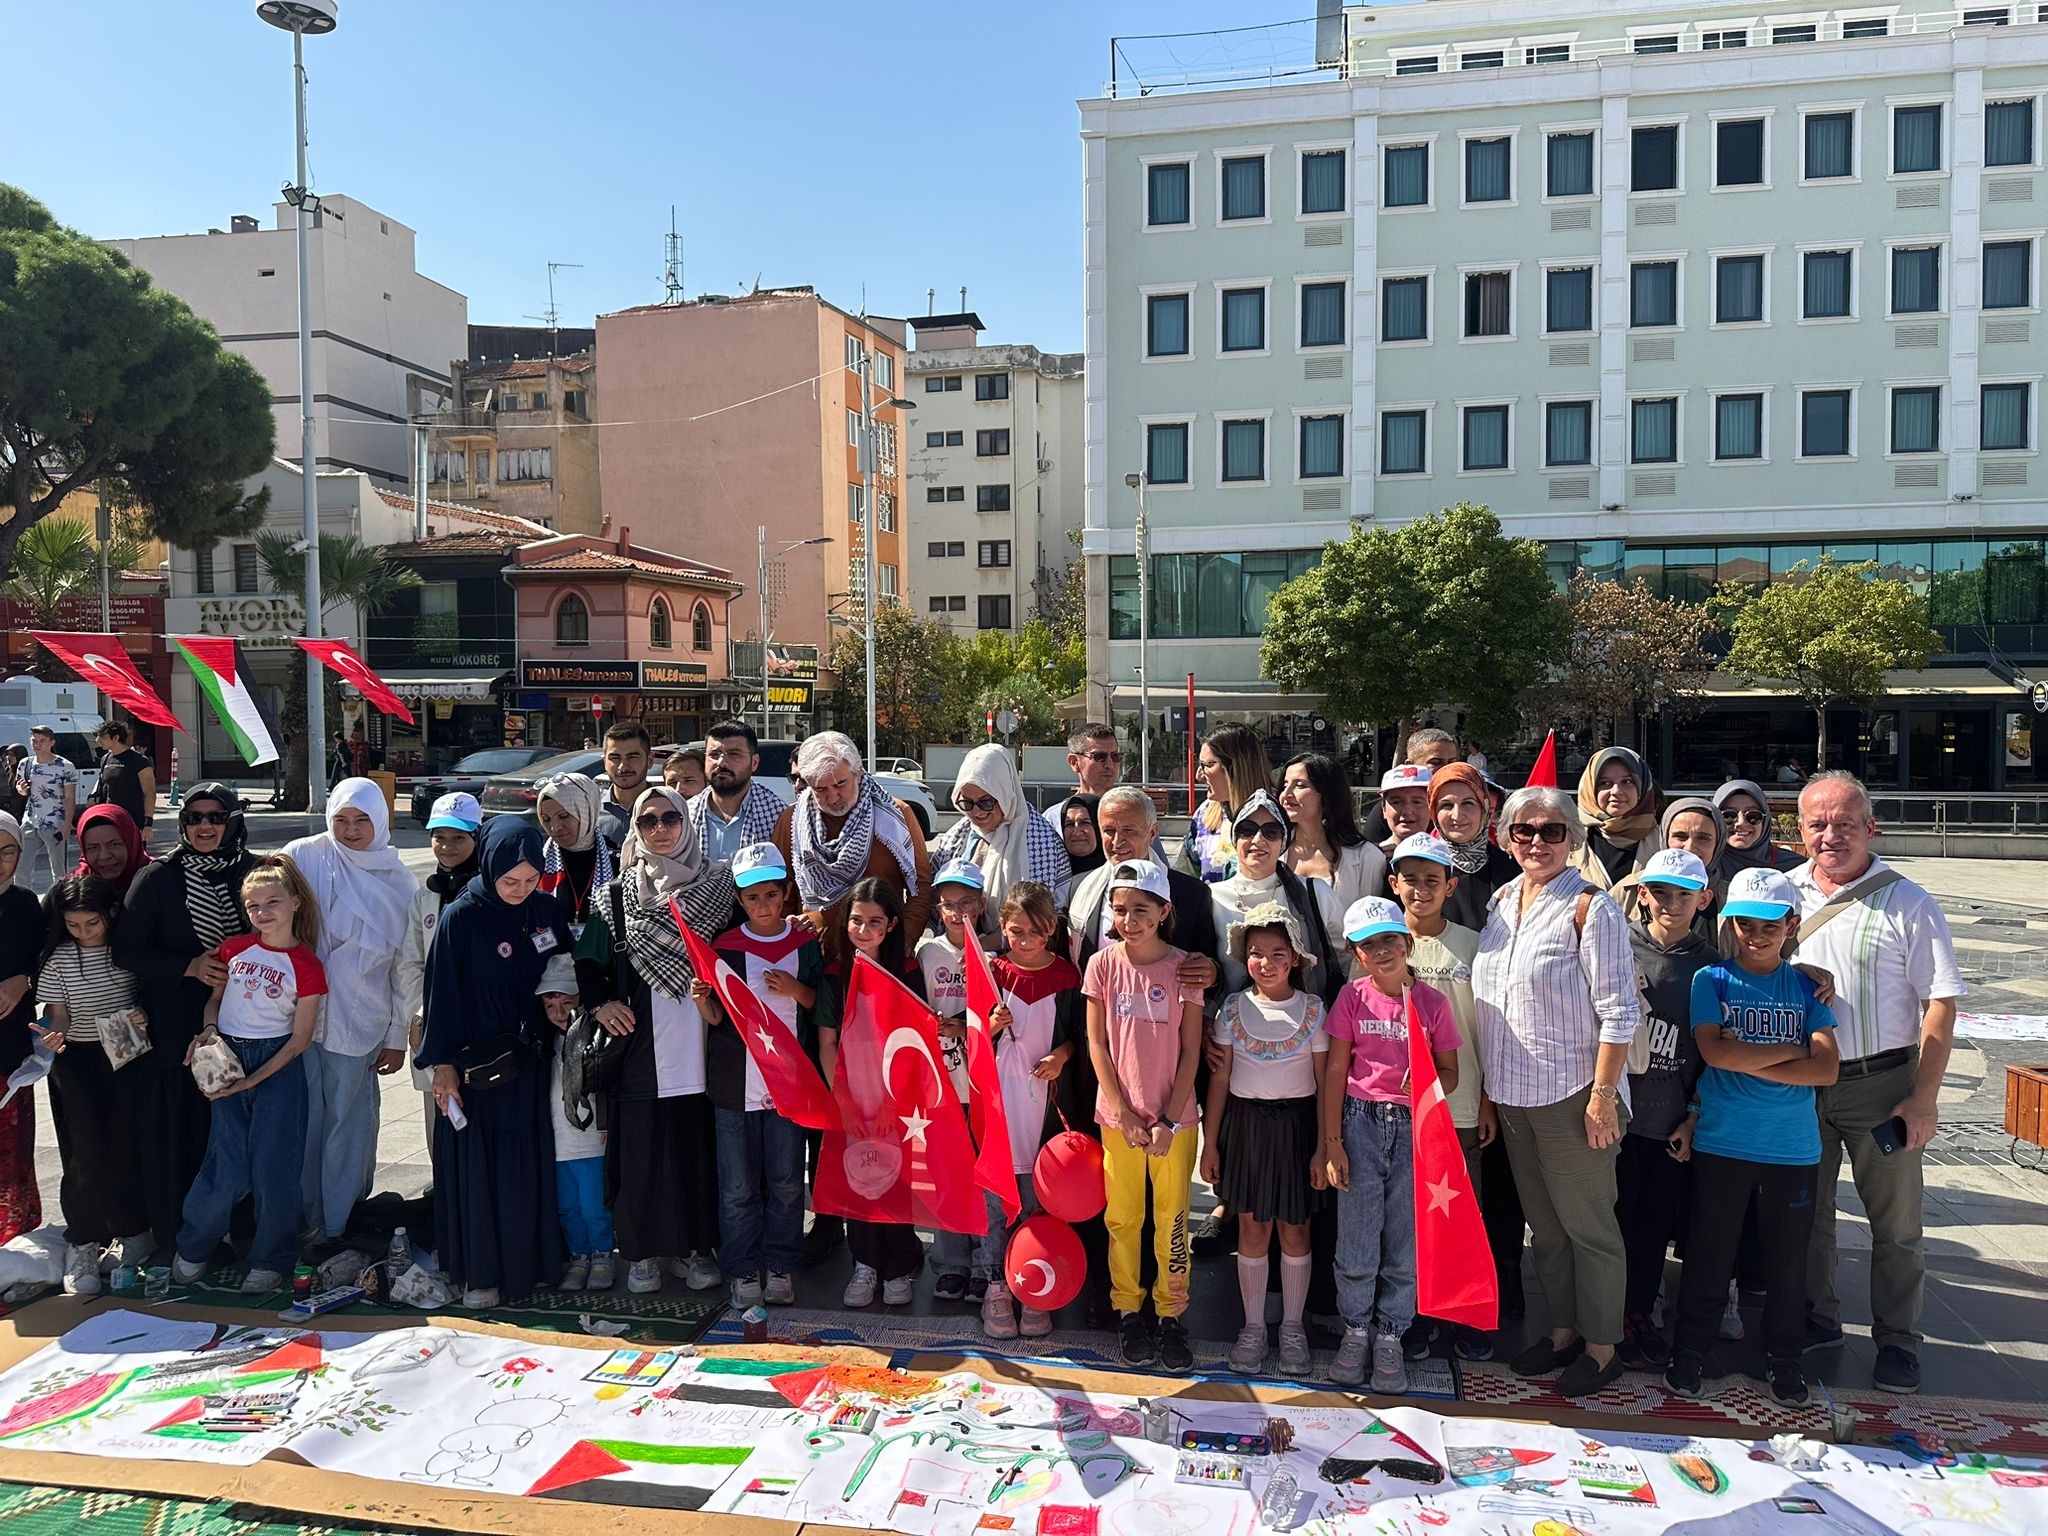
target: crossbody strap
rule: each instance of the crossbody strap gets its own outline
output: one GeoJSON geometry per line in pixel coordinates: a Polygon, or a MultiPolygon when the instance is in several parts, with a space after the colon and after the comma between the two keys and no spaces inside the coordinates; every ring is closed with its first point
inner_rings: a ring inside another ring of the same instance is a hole
{"type": "Polygon", "coordinates": [[[1802,920],[1797,940],[1802,944],[1824,925],[1850,908],[1862,904],[1871,896],[1905,879],[1904,873],[1893,869],[1887,869],[1875,878],[1851,887],[1845,887],[1837,891],[1811,915],[1802,920]]]}

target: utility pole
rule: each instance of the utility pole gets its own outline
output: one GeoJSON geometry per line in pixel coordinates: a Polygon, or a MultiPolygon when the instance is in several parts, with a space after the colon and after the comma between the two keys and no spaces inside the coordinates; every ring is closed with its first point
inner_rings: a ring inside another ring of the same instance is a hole
{"type": "Polygon", "coordinates": [[[875,552],[876,522],[874,472],[876,449],[872,388],[872,351],[863,337],[859,369],[862,403],[862,423],[860,453],[863,486],[862,529],[864,660],[866,739],[869,772],[877,771],[879,752],[877,735],[875,601],[876,565],[875,552]]]}

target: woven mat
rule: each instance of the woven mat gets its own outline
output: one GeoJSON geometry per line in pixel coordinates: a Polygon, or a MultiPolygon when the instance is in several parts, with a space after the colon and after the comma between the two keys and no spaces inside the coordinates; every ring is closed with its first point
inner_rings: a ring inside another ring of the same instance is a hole
{"type": "Polygon", "coordinates": [[[1887,1444],[1898,1434],[1938,1437],[1950,1450],[2035,1458],[2048,1456],[2048,1405],[1986,1401],[1923,1395],[1899,1397],[1869,1389],[1826,1388],[1826,1394],[1834,1404],[1857,1415],[1852,1439],[1862,1444],[1887,1444]]]}
{"type": "Polygon", "coordinates": [[[1741,1436],[1749,1426],[1776,1432],[1797,1430],[1811,1437],[1831,1438],[1829,1409],[1819,1393],[1805,1408],[1787,1408],[1773,1401],[1764,1385],[1739,1374],[1707,1379],[1707,1395],[1697,1402],[1669,1392],[1658,1374],[1628,1370],[1614,1383],[1581,1399],[1569,1399],[1556,1392],[1553,1378],[1521,1378],[1503,1361],[1463,1364],[1461,1401],[1478,1406],[1530,1410],[1564,1424],[1587,1412],[1658,1418],[1696,1426],[1703,1436],[1741,1436]]]}
{"type": "Polygon", "coordinates": [[[44,1485],[0,1483],[0,1530],[11,1536],[353,1536],[366,1527],[327,1524],[280,1512],[258,1510],[222,1501],[198,1501],[137,1493],[89,1491],[44,1485]]]}

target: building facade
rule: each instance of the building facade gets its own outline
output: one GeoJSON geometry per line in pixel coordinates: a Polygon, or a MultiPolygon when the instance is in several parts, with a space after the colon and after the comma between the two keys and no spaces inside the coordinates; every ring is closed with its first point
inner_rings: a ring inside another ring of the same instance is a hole
{"type": "MultiPolygon", "coordinates": [[[[1245,90],[1131,91],[1082,104],[1086,191],[1087,558],[1090,599],[1090,712],[1130,709],[1138,650],[1135,475],[1142,475],[1150,542],[1150,682],[1183,680],[1285,734],[1314,701],[1277,699],[1259,674],[1266,597],[1354,527],[1396,524],[1463,500],[1491,505],[1511,532],[1547,542],[1556,574],[1644,575],[1661,591],[1696,598],[1722,580],[1772,581],[1826,551],[1879,564],[1924,591],[1950,649],[1928,692],[1903,690],[1838,734],[1848,765],[1902,786],[1980,790],[2035,783],[2033,719],[2008,666],[2048,658],[2042,548],[2048,529],[2048,472],[2038,463],[2047,328],[2040,314],[2048,39],[2039,4],[1762,6],[1694,0],[1624,9],[1601,0],[1429,0],[1428,4],[1346,9],[1324,76],[1245,90]]],[[[1734,769],[1759,775],[1793,743],[1811,758],[1811,719],[1786,700],[1725,699],[1664,758],[1668,777],[1695,783],[1734,769]]]]}
{"type": "Polygon", "coordinates": [[[908,357],[909,396],[918,406],[906,430],[910,445],[904,521],[910,609],[959,630],[1015,630],[1033,613],[1038,592],[1078,556],[1071,534],[1082,526],[1082,355],[1045,353],[1030,345],[979,345],[980,317],[962,313],[911,319],[917,345],[908,357]]]}
{"type": "Polygon", "coordinates": [[[453,405],[436,416],[429,430],[427,479],[432,496],[514,515],[565,533],[598,534],[602,526],[594,353],[587,349],[577,355],[451,365],[453,405]]]}

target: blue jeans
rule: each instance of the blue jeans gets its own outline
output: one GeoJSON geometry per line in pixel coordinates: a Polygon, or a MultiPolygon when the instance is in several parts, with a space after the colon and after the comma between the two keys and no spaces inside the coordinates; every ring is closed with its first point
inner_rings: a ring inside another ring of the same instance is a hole
{"type": "Polygon", "coordinates": [[[1346,1097],[1341,1128],[1350,1167],[1349,1188],[1339,1193],[1337,1246],[1335,1260],[1339,1308],[1347,1327],[1400,1335],[1413,1323],[1417,1299],[1411,1113],[1407,1104],[1346,1097]]]}
{"type": "Polygon", "coordinates": [[[802,1265],[805,1145],[803,1128],[771,1109],[750,1111],[715,1109],[719,1192],[720,1268],[728,1279],[753,1279],[763,1271],[793,1275],[802,1265]]]}
{"type": "Polygon", "coordinates": [[[378,1049],[361,1056],[345,1055],[316,1042],[303,1054],[308,1104],[306,1147],[302,1194],[307,1226],[335,1239],[345,1234],[355,1205],[369,1193],[374,1174],[379,1123],[379,1083],[374,1070],[378,1049]]]}
{"type": "Polygon", "coordinates": [[[612,1222],[604,1197],[605,1159],[601,1155],[555,1162],[559,1213],[568,1250],[573,1255],[610,1257],[615,1245],[612,1222]]]}
{"type": "MultiPolygon", "coordinates": [[[[190,1263],[206,1264],[227,1232],[233,1208],[243,1196],[253,1194],[256,1226],[249,1257],[250,1268],[290,1274],[296,1262],[308,1096],[303,1054],[292,1059],[258,1087],[213,1102],[210,1134],[203,1165],[184,1203],[183,1218],[176,1245],[178,1256],[190,1263]]],[[[289,1043],[289,1037],[246,1039],[223,1036],[250,1077],[289,1043]]]]}
{"type": "MultiPolygon", "coordinates": [[[[1010,1227],[998,1197],[983,1191],[988,1224],[983,1234],[962,1234],[939,1231],[934,1234],[933,1267],[936,1274],[975,1274],[992,1281],[1002,1281],[1010,1227]]],[[[1039,1208],[1030,1174],[1017,1175],[1017,1185],[1021,1203],[1018,1220],[1036,1213],[1039,1208]]]]}

